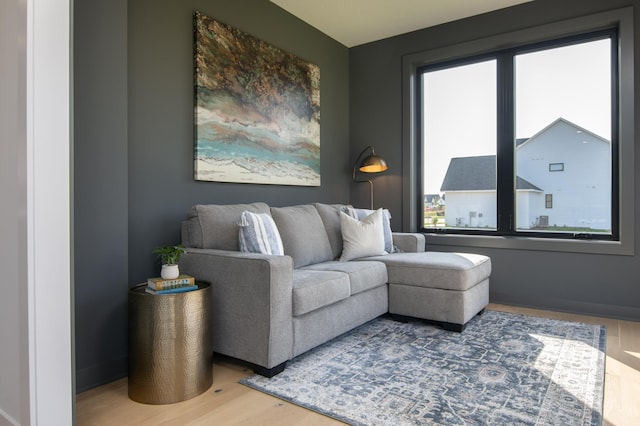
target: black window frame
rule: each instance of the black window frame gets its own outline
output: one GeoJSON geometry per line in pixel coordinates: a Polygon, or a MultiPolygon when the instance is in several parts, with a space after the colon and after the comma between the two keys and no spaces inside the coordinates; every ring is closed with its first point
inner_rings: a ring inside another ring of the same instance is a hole
{"type": "Polygon", "coordinates": [[[560,239],[588,239],[610,241],[620,241],[619,152],[619,131],[620,115],[619,106],[620,92],[619,69],[619,33],[616,26],[540,42],[529,43],[481,54],[468,56],[417,67],[415,89],[416,139],[417,178],[416,187],[419,193],[424,193],[422,155],[424,145],[422,127],[422,104],[423,82],[422,75],[427,72],[455,67],[493,59],[497,60],[497,143],[496,152],[497,166],[496,175],[497,221],[495,230],[459,228],[424,227],[423,202],[417,206],[419,210],[417,227],[420,232],[427,233],[502,236],[517,236],[560,239]],[[611,199],[611,234],[532,231],[516,229],[515,214],[516,210],[515,167],[515,123],[514,102],[515,90],[514,59],[517,55],[593,41],[611,39],[611,199]]]}
{"type": "Polygon", "coordinates": [[[549,163],[549,172],[563,172],[564,170],[564,163],[549,163]]]}

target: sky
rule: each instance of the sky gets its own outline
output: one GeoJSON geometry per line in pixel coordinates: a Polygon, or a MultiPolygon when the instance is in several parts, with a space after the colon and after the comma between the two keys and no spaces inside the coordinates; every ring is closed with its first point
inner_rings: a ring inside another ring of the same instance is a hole
{"type": "MultiPolygon", "coordinates": [[[[610,39],[605,39],[537,52],[518,55],[515,60],[516,126],[516,138],[529,138],[560,117],[564,118],[606,139],[611,140],[611,98],[610,39]]],[[[426,146],[425,155],[425,193],[432,194],[440,193],[440,188],[451,158],[484,155],[496,155],[496,61],[490,61],[430,72],[424,75],[424,138],[426,146]]]]}

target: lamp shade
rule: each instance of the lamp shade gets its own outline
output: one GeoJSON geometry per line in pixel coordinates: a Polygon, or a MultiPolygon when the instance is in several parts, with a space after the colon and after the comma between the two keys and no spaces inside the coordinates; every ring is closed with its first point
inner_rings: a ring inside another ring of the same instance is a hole
{"type": "Polygon", "coordinates": [[[382,172],[388,169],[386,162],[383,158],[375,154],[375,151],[372,150],[372,154],[367,157],[360,163],[359,167],[359,171],[367,173],[375,173],[382,172]]]}

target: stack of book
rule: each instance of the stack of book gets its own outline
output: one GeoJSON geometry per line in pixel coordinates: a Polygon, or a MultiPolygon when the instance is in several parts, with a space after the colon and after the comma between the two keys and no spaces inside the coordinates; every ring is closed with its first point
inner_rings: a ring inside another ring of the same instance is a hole
{"type": "Polygon", "coordinates": [[[148,279],[147,285],[145,291],[152,294],[169,294],[185,292],[197,289],[198,287],[195,282],[194,277],[187,275],[181,275],[174,279],[152,278],[148,279]]]}

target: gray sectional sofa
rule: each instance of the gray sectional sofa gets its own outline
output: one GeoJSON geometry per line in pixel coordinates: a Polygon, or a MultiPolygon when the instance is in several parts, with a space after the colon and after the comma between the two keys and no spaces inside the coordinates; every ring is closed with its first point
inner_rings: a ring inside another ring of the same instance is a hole
{"type": "Polygon", "coordinates": [[[180,271],[212,285],[212,323],[214,352],[242,360],[251,364],[257,373],[271,377],[284,369],[287,361],[335,337],[388,312],[401,318],[414,317],[439,322],[446,328],[462,331],[467,322],[487,306],[491,263],[488,257],[473,254],[426,252],[424,235],[416,233],[393,233],[393,253],[340,261],[343,248],[341,213],[344,205],[313,204],[284,207],[270,207],[264,203],[229,205],[199,205],[192,207],[182,225],[182,242],[188,252],[180,259],[180,271]],[[241,252],[239,232],[242,212],[269,215],[277,227],[285,255],[241,252]]]}

